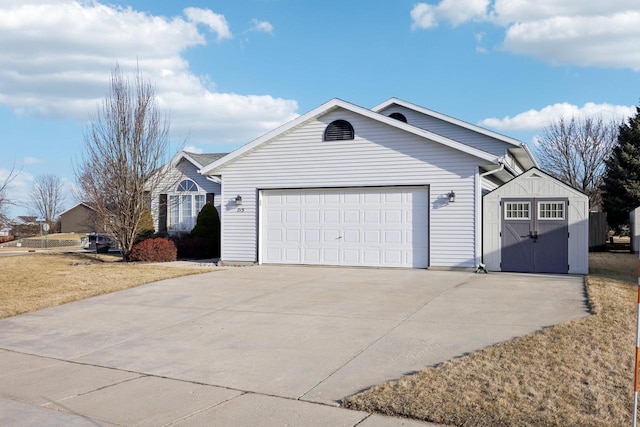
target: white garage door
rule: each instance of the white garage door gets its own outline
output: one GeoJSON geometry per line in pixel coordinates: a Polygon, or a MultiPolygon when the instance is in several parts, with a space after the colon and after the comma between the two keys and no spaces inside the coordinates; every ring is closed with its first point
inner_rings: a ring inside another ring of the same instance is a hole
{"type": "Polygon", "coordinates": [[[378,187],[370,188],[283,190],[267,190],[261,192],[261,263],[362,266],[403,267],[427,268],[428,264],[428,191],[426,187],[378,187]]]}

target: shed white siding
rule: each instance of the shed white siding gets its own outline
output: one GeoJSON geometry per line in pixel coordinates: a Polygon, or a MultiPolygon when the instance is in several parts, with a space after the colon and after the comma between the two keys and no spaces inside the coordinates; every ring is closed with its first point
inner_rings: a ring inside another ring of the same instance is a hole
{"type": "Polygon", "coordinates": [[[423,213],[430,216],[430,266],[474,267],[479,259],[476,222],[478,168],[480,160],[472,156],[425,139],[347,110],[336,109],[309,121],[257,147],[253,151],[226,164],[216,171],[222,175],[222,261],[257,262],[259,219],[257,201],[260,190],[279,189],[409,186],[428,186],[430,191],[429,212],[423,213]],[[323,133],[328,123],[338,119],[348,120],[355,128],[355,139],[344,141],[323,141],[323,133]],[[447,194],[453,190],[456,194],[456,201],[449,204],[447,194]],[[242,206],[236,206],[234,199],[239,195],[243,198],[242,206]]]}
{"type": "Polygon", "coordinates": [[[501,214],[500,201],[504,198],[555,198],[567,198],[569,202],[567,213],[569,234],[568,241],[569,274],[588,274],[588,259],[589,207],[588,197],[555,179],[533,168],[483,197],[483,261],[488,270],[500,271],[502,241],[500,236],[501,228],[501,214]]]}

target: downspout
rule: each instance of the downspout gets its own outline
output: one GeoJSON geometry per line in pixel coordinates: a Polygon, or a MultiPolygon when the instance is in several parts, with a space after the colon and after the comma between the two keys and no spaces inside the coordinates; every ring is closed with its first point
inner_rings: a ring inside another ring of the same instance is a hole
{"type": "MultiPolygon", "coordinates": [[[[485,264],[481,261],[483,261],[483,243],[482,237],[480,239],[481,244],[480,249],[480,261],[476,267],[476,273],[484,272],[482,273],[489,273],[486,269],[485,264]]],[[[505,166],[503,159],[498,160],[500,167],[496,169],[485,172],[479,175],[480,181],[484,177],[500,172],[504,170],[505,166]]],[[[481,218],[480,237],[483,236],[482,224],[484,223],[482,215],[481,218]]],[[[480,207],[479,211],[482,212],[482,207],[480,207]]],[[[478,182],[479,186],[481,186],[481,182],[478,182]]],[[[479,197],[482,199],[482,196],[479,197]]]]}

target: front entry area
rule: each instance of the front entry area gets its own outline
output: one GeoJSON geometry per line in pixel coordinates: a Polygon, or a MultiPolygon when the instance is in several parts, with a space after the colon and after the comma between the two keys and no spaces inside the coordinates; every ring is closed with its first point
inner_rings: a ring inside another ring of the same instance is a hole
{"type": "Polygon", "coordinates": [[[348,266],[403,267],[428,268],[428,228],[429,192],[426,186],[413,187],[367,187],[328,189],[264,190],[260,194],[260,262],[278,264],[302,264],[348,266]]]}
{"type": "Polygon", "coordinates": [[[568,222],[567,217],[568,199],[520,198],[516,199],[503,199],[501,203],[502,219],[501,239],[502,243],[501,252],[501,270],[515,272],[550,273],[568,273],[568,222]]]}

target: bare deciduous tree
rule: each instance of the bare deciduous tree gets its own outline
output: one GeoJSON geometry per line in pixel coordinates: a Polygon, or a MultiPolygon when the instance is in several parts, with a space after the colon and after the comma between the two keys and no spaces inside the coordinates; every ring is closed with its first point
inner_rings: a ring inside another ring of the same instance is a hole
{"type": "Polygon", "coordinates": [[[9,197],[9,190],[11,186],[12,181],[17,177],[20,172],[21,171],[15,167],[15,162],[11,169],[7,173],[0,184],[0,228],[9,225],[9,219],[7,215],[7,209],[10,205],[14,205],[14,203],[9,197]]]}
{"type": "Polygon", "coordinates": [[[601,205],[601,193],[600,189],[605,168],[605,161],[609,157],[617,139],[618,125],[613,121],[605,121],[602,117],[581,119],[574,117],[570,119],[561,118],[545,127],[539,139],[538,151],[542,168],[555,177],[588,195],[591,207],[597,207],[601,205]]]}
{"type": "Polygon", "coordinates": [[[46,223],[53,227],[58,215],[61,211],[66,198],[64,191],[64,186],[61,178],[53,174],[44,174],[36,177],[30,194],[31,204],[33,208],[46,223]]]}
{"type": "Polygon", "coordinates": [[[84,199],[95,211],[96,218],[115,238],[121,247],[123,258],[127,261],[140,229],[141,220],[146,207],[144,197],[146,191],[153,191],[162,180],[164,167],[167,161],[169,122],[167,117],[158,110],[155,86],[143,78],[139,70],[130,78],[125,77],[117,65],[111,75],[109,92],[85,134],[82,158],[76,169],[76,177],[84,199]]]}

